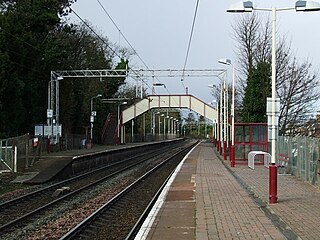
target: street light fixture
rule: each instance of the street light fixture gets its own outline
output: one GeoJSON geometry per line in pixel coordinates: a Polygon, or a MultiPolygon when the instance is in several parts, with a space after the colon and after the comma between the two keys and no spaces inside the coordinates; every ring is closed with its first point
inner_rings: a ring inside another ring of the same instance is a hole
{"type": "Polygon", "coordinates": [[[234,111],[235,107],[235,70],[234,65],[233,65],[231,60],[229,59],[222,59],[218,60],[219,63],[232,66],[232,95],[231,114],[232,121],[231,128],[231,139],[230,156],[231,167],[234,167],[235,165],[235,148],[234,144],[235,132],[235,125],[234,121],[235,115],[234,111]]]}
{"type": "Polygon", "coordinates": [[[276,121],[275,123],[276,115],[276,12],[281,11],[292,10],[309,12],[308,11],[320,11],[320,3],[312,1],[298,1],[295,3],[295,7],[283,8],[274,8],[276,7],[268,8],[254,8],[251,1],[247,1],[245,2],[239,3],[232,5],[230,9],[227,10],[227,12],[234,13],[238,13],[251,12],[255,10],[267,11],[272,12],[272,98],[271,96],[272,102],[271,116],[272,118],[272,123],[271,146],[271,166],[269,166],[269,203],[277,203],[277,166],[275,165],[276,159],[276,121]]]}
{"type": "Polygon", "coordinates": [[[153,83],[152,92],[153,94],[157,94],[155,92],[155,88],[153,87],[162,87],[162,85],[165,89],[166,87],[166,85],[165,84],[160,82],[155,82],[157,83],[153,83]]]}
{"type": "Polygon", "coordinates": [[[313,1],[297,1],[295,5],[296,12],[297,11],[302,11],[306,12],[311,11],[319,11],[320,9],[320,3],[313,1]]]}
{"type": "Polygon", "coordinates": [[[93,100],[96,98],[102,97],[102,94],[97,94],[97,95],[91,98],[90,103],[90,125],[91,123],[90,132],[90,146],[94,145],[93,144],[93,129],[94,117],[96,116],[96,112],[93,112],[93,100]]]}

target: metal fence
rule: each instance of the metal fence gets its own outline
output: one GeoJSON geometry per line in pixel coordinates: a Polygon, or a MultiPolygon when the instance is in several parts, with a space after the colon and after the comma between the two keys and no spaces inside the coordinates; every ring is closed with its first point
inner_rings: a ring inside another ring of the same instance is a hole
{"type": "Polygon", "coordinates": [[[19,171],[24,168],[25,158],[26,155],[28,155],[28,150],[29,146],[28,146],[30,138],[29,135],[25,135],[23,136],[22,136],[0,140],[0,172],[15,172],[19,171]],[[20,162],[22,164],[19,164],[19,160],[20,162]]]}
{"type": "Polygon", "coordinates": [[[305,181],[309,182],[314,185],[320,186],[319,169],[319,146],[320,142],[318,138],[302,137],[289,137],[281,136],[278,140],[278,154],[281,154],[287,156],[289,160],[288,165],[286,169],[286,173],[290,173],[305,181]]]}
{"type": "Polygon", "coordinates": [[[25,170],[32,166],[44,155],[49,154],[53,152],[69,150],[84,148],[81,144],[85,136],[81,135],[71,135],[67,137],[61,138],[60,137],[59,144],[51,144],[48,138],[43,138],[39,137],[35,138],[27,134],[26,135],[5,139],[0,139],[0,172],[20,172],[25,170]]]}

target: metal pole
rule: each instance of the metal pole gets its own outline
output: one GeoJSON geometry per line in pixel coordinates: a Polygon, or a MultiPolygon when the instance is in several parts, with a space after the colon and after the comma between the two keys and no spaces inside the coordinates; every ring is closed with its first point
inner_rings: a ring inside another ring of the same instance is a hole
{"type": "Polygon", "coordinates": [[[272,135],[271,144],[272,142],[271,151],[271,164],[275,164],[276,144],[276,135],[275,116],[275,108],[276,108],[275,104],[276,96],[276,9],[272,7],[272,114],[272,135]]]}
{"type": "Polygon", "coordinates": [[[144,113],[143,116],[143,129],[144,141],[146,141],[146,113],[144,113]]]}
{"type": "Polygon", "coordinates": [[[132,122],[131,133],[131,142],[134,142],[134,121],[132,118],[132,122]]]}
{"type": "Polygon", "coordinates": [[[161,127],[160,124],[160,119],[161,121],[160,116],[160,112],[159,115],[159,129],[158,127],[159,131],[158,129],[159,139],[160,139],[161,130],[160,127],[161,127]]]}
{"type": "Polygon", "coordinates": [[[156,135],[156,114],[153,112],[152,116],[153,114],[153,122],[152,123],[153,129],[152,133],[153,131],[153,135],[156,135]]]}
{"type": "Polygon", "coordinates": [[[223,142],[223,114],[222,110],[223,106],[223,89],[222,80],[220,86],[221,86],[220,93],[220,119],[219,117],[220,121],[220,145],[219,149],[220,151],[220,155],[222,154],[223,142]]]}
{"type": "Polygon", "coordinates": [[[231,139],[232,141],[230,151],[231,163],[231,167],[235,167],[235,148],[234,144],[235,132],[235,69],[233,64],[231,64],[232,66],[232,100],[231,115],[232,119],[231,134],[231,139]]]}
{"type": "Polygon", "coordinates": [[[117,144],[119,144],[120,131],[119,127],[120,129],[120,104],[118,104],[117,111],[117,144]]]}
{"type": "Polygon", "coordinates": [[[165,138],[166,134],[166,120],[165,122],[166,118],[165,116],[163,120],[164,124],[163,132],[164,136],[164,139],[166,139],[166,136],[165,138]]]}
{"type": "Polygon", "coordinates": [[[224,109],[224,133],[223,146],[224,160],[227,160],[227,153],[226,155],[227,147],[227,111],[226,107],[227,109],[226,102],[226,80],[224,77],[223,84],[223,96],[224,100],[223,101],[224,105],[223,103],[224,109]]]}
{"type": "Polygon", "coordinates": [[[269,166],[269,203],[277,203],[277,166],[275,165],[276,159],[276,125],[275,121],[276,99],[276,8],[272,8],[272,114],[272,131],[271,138],[272,136],[271,143],[271,166],[269,166]]]}
{"type": "Polygon", "coordinates": [[[91,117],[92,119],[93,104],[93,98],[91,98],[90,105],[90,125],[91,123],[90,132],[90,144],[94,143],[93,142],[93,123],[91,117]]]}
{"type": "Polygon", "coordinates": [[[226,75],[226,86],[225,90],[226,100],[226,152],[227,154],[227,150],[229,147],[229,131],[230,133],[229,124],[229,96],[228,79],[226,75]]]}
{"type": "Polygon", "coordinates": [[[151,109],[150,112],[150,124],[151,130],[150,128],[151,132],[151,135],[153,135],[153,113],[151,109]]]}
{"type": "Polygon", "coordinates": [[[58,143],[59,142],[58,135],[59,118],[59,80],[56,78],[55,82],[56,80],[56,125],[55,123],[56,127],[56,143],[58,143]]]}
{"type": "Polygon", "coordinates": [[[143,80],[141,77],[141,85],[140,92],[141,90],[140,94],[140,98],[143,99],[143,80]]]}

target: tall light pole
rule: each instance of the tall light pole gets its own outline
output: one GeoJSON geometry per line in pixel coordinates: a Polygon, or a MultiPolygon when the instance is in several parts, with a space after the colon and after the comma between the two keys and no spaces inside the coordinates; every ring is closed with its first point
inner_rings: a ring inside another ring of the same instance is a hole
{"type": "MultiPolygon", "coordinates": [[[[217,131],[219,132],[218,137],[217,151],[218,151],[220,155],[222,154],[222,150],[224,145],[223,143],[224,139],[224,135],[225,133],[223,131],[224,127],[222,126],[224,125],[223,122],[223,87],[222,82],[221,80],[220,89],[220,100],[218,104],[218,110],[219,114],[218,119],[218,126],[217,131]]],[[[216,85],[208,85],[208,87],[214,89],[214,88],[218,89],[216,85]]]]}
{"type": "Polygon", "coordinates": [[[163,114],[160,115],[163,117],[163,139],[165,139],[165,126],[166,128],[165,123],[165,115],[163,114]]]}
{"type": "Polygon", "coordinates": [[[90,126],[91,124],[90,129],[90,146],[94,145],[93,144],[93,129],[94,117],[96,116],[96,112],[93,111],[93,100],[96,98],[102,97],[102,95],[100,94],[97,95],[91,98],[90,103],[90,126]]]}
{"type": "Polygon", "coordinates": [[[232,94],[231,113],[232,122],[231,127],[231,142],[230,153],[230,157],[231,167],[234,167],[235,165],[235,148],[234,144],[235,132],[235,122],[234,124],[235,114],[234,112],[235,108],[235,70],[234,65],[233,65],[231,60],[229,59],[220,59],[218,62],[222,64],[231,65],[232,67],[232,94]]]}
{"type": "Polygon", "coordinates": [[[125,105],[127,104],[126,100],[125,102],[119,102],[117,108],[117,144],[122,143],[122,139],[121,141],[119,141],[120,137],[120,133],[121,121],[120,111],[121,105],[125,105]]]}
{"type": "Polygon", "coordinates": [[[276,161],[276,145],[277,135],[276,131],[277,127],[276,118],[276,59],[276,12],[279,11],[295,10],[298,11],[320,11],[320,3],[313,1],[298,1],[295,3],[295,7],[281,8],[274,8],[276,7],[268,8],[254,8],[252,1],[248,1],[244,2],[240,2],[233,5],[226,11],[232,13],[238,13],[251,12],[254,10],[267,11],[272,12],[272,94],[271,98],[272,104],[271,114],[272,122],[271,131],[272,129],[271,138],[271,166],[269,166],[269,203],[277,203],[277,166],[275,165],[276,161]]]}

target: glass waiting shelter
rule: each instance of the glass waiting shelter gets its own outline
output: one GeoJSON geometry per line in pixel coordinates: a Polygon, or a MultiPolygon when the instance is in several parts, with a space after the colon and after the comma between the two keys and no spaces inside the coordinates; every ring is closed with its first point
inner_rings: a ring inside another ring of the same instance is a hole
{"type": "MultiPolygon", "coordinates": [[[[235,123],[235,160],[237,165],[242,163],[247,164],[248,158],[248,153],[251,151],[263,151],[268,152],[268,132],[267,123],[235,123]]],[[[264,156],[257,156],[257,158],[262,157],[264,156]]]]}

